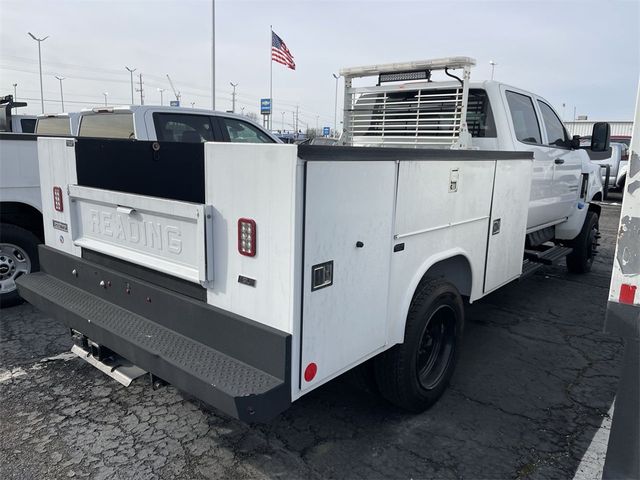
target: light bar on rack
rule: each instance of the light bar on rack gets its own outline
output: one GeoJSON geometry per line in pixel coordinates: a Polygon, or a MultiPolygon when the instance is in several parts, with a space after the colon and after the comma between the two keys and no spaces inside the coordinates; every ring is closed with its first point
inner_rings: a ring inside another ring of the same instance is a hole
{"type": "Polygon", "coordinates": [[[431,75],[431,71],[428,70],[424,71],[414,71],[391,73],[386,73],[380,74],[378,82],[381,83],[399,81],[426,80],[430,81],[431,75]]]}
{"type": "Polygon", "coordinates": [[[385,64],[346,68],[340,70],[340,76],[347,78],[352,78],[372,76],[388,73],[405,73],[409,72],[433,70],[456,69],[475,66],[476,62],[475,59],[468,57],[448,57],[444,58],[409,62],[385,64]]]}

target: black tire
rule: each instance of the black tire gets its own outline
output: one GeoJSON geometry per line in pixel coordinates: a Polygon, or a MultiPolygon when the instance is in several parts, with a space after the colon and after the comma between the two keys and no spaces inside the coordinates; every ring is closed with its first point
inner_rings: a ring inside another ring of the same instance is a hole
{"type": "Polygon", "coordinates": [[[410,307],[405,329],[404,342],[393,347],[375,358],[375,372],[380,393],[390,402],[411,412],[422,412],[435,403],[445,390],[455,369],[464,325],[464,310],[461,296],[453,285],[441,279],[428,278],[421,283],[416,291],[410,307]]]}
{"type": "Polygon", "coordinates": [[[599,234],[599,217],[594,211],[588,211],[583,226],[579,235],[569,244],[573,249],[572,253],[566,257],[567,270],[572,273],[588,273],[592,268],[593,263],[597,250],[597,245],[599,234]]]}
{"type": "Polygon", "coordinates": [[[22,301],[15,286],[15,279],[21,275],[39,270],[39,264],[37,247],[40,241],[34,234],[29,231],[17,226],[9,224],[0,224],[0,280],[2,289],[0,295],[0,307],[4,308],[22,303],[22,301]]]}

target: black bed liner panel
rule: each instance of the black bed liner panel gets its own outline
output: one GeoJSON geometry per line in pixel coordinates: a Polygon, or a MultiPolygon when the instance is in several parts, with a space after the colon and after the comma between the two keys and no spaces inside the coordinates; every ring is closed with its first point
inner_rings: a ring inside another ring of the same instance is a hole
{"type": "Polygon", "coordinates": [[[160,287],[44,246],[40,246],[41,272],[22,276],[17,282],[20,295],[35,306],[60,321],[188,393],[237,418],[247,421],[268,421],[291,404],[291,335],[160,287]],[[102,280],[107,287],[99,285],[102,280]]]}
{"type": "Polygon", "coordinates": [[[198,203],[205,203],[204,144],[198,143],[185,143],[83,138],[78,138],[75,143],[76,165],[78,184],[84,186],[176,200],[198,203]]]}

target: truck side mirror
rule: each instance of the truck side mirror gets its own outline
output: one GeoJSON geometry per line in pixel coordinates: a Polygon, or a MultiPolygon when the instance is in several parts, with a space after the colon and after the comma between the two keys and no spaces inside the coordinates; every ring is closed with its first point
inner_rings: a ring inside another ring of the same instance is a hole
{"type": "Polygon", "coordinates": [[[591,141],[591,150],[595,152],[605,152],[609,150],[610,136],[610,125],[605,122],[596,122],[593,127],[591,141]]]}
{"type": "Polygon", "coordinates": [[[578,135],[574,135],[570,141],[570,148],[573,149],[579,149],[581,145],[580,142],[580,136],[578,135]]]}

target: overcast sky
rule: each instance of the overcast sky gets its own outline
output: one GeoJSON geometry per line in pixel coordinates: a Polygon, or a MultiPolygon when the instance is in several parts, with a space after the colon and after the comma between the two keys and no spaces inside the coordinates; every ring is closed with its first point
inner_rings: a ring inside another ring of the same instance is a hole
{"type": "MultiPolygon", "coordinates": [[[[629,121],[632,117],[640,66],[640,1],[413,1],[298,1],[279,2],[232,0],[216,0],[216,107],[221,110],[231,109],[231,82],[239,83],[237,110],[258,111],[259,98],[269,96],[270,23],[292,51],[297,65],[296,72],[274,63],[274,127],[280,128],[281,111],[285,111],[285,122],[291,122],[291,111],[300,105],[300,118],[314,128],[318,114],[320,126],[332,124],[335,82],[331,74],[343,67],[460,55],[473,57],[478,61],[471,78],[477,80],[490,78],[490,60],[496,61],[495,79],[538,93],[550,101],[567,121],[573,117],[573,108],[592,119],[629,121]]],[[[59,84],[54,75],[67,77],[63,80],[66,110],[76,110],[104,102],[103,92],[108,92],[109,103],[120,104],[130,103],[130,83],[125,64],[143,73],[145,104],[160,104],[159,88],[165,88],[164,103],[173,97],[165,74],[169,73],[182,96],[182,105],[210,108],[210,86],[211,2],[206,0],[44,0],[0,0],[0,95],[11,93],[17,82],[17,97],[29,101],[28,112],[40,113],[36,42],[27,35],[28,30],[39,37],[50,36],[42,45],[45,106],[46,112],[60,111],[59,84]]]]}

